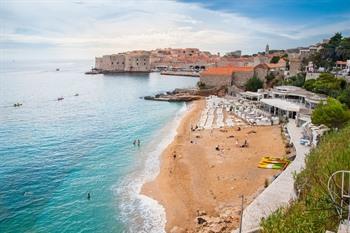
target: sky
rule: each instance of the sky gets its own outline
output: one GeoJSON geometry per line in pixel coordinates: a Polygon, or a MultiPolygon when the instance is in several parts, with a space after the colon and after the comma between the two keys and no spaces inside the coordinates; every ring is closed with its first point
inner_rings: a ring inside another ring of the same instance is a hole
{"type": "Polygon", "coordinates": [[[214,53],[224,53],[236,50],[242,50],[243,54],[252,54],[265,49],[266,44],[270,44],[270,49],[283,49],[311,45],[331,36],[336,32],[341,32],[346,36],[350,36],[350,0],[207,0],[98,0],[0,0],[0,59],[92,59],[97,56],[139,49],[149,50],[159,48],[175,48],[194,47],[214,53]]]}

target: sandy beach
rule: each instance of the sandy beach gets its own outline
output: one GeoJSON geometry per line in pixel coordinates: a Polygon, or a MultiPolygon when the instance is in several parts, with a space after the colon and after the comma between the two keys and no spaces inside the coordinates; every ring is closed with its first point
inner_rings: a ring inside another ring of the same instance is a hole
{"type": "Polygon", "coordinates": [[[198,224],[197,216],[202,215],[217,223],[215,228],[219,232],[228,232],[238,226],[241,200],[240,196],[244,195],[244,205],[249,204],[264,188],[265,182],[281,171],[257,168],[258,163],[262,156],[284,157],[285,153],[285,148],[281,134],[280,126],[241,126],[241,130],[237,131],[238,127],[219,129],[211,129],[196,131],[191,131],[191,126],[195,126],[205,105],[205,100],[193,102],[193,104],[182,120],[177,130],[177,135],[161,156],[161,163],[160,172],[154,181],[144,184],[142,193],[158,201],[165,208],[167,221],[166,226],[166,232],[199,232],[203,230],[205,224],[198,224]],[[249,146],[243,149],[236,145],[237,139],[240,146],[246,139],[249,146]]]}

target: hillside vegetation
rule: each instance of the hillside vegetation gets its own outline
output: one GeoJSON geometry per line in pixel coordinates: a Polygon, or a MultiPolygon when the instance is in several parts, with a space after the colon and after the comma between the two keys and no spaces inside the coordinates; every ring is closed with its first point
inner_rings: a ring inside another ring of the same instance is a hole
{"type": "MultiPolygon", "coordinates": [[[[328,179],[333,172],[340,170],[350,170],[350,124],[349,124],[339,131],[332,131],[323,137],[318,147],[312,150],[306,161],[306,167],[300,174],[296,175],[296,190],[299,190],[299,198],[295,201],[291,203],[290,207],[280,208],[266,219],[262,221],[261,225],[263,229],[262,232],[275,233],[285,232],[294,233],[324,232],[327,230],[335,230],[339,224],[340,220],[336,210],[327,190],[327,185],[328,179]]],[[[347,209],[342,217],[348,216],[347,209]]]]}

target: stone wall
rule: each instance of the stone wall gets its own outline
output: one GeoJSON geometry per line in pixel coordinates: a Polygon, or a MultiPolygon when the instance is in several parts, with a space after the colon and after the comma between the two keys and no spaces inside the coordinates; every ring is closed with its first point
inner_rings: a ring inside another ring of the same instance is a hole
{"type": "Polygon", "coordinates": [[[305,81],[312,79],[318,79],[320,75],[320,73],[307,73],[305,79],[305,81]]]}
{"type": "Polygon", "coordinates": [[[124,53],[119,53],[121,54],[105,55],[102,57],[96,57],[95,60],[95,68],[103,71],[112,72],[149,72],[150,70],[150,55],[147,53],[130,53],[132,54],[124,53]]]}
{"type": "Polygon", "coordinates": [[[130,72],[149,72],[151,68],[150,67],[150,57],[149,55],[137,54],[127,54],[125,57],[125,71],[130,72]]]}
{"type": "Polygon", "coordinates": [[[125,55],[123,54],[115,54],[117,55],[112,55],[110,56],[111,62],[112,70],[117,71],[123,71],[125,68],[125,55]]]}
{"type": "Polygon", "coordinates": [[[261,80],[261,81],[265,81],[266,79],[266,77],[268,73],[268,69],[267,69],[263,67],[256,67],[254,70],[254,76],[261,80]]]}
{"type": "Polygon", "coordinates": [[[290,76],[294,76],[300,72],[301,72],[301,68],[302,64],[301,63],[301,59],[298,57],[292,57],[290,58],[289,67],[289,74],[290,76]]]}
{"type": "Polygon", "coordinates": [[[205,87],[217,87],[226,86],[230,86],[232,82],[232,78],[231,75],[201,75],[200,80],[202,82],[207,86],[205,87]]]}
{"type": "Polygon", "coordinates": [[[113,72],[113,71],[117,72],[121,72],[124,71],[125,64],[124,66],[125,58],[126,57],[122,54],[114,54],[112,55],[105,55],[101,58],[95,58],[95,68],[98,69],[105,71],[113,72]]]}
{"type": "Polygon", "coordinates": [[[96,57],[95,60],[95,68],[101,70],[103,66],[102,67],[103,59],[100,57],[96,57]]]}
{"type": "Polygon", "coordinates": [[[244,87],[247,80],[253,77],[254,75],[254,71],[249,71],[251,72],[235,72],[233,73],[233,77],[231,85],[236,85],[238,87],[244,87]]]}

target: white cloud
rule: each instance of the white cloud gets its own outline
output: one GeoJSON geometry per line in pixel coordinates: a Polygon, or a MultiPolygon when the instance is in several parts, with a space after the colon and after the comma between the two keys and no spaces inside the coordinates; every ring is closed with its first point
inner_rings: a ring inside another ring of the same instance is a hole
{"type": "MultiPolygon", "coordinates": [[[[151,49],[165,47],[196,47],[213,52],[224,52],[241,49],[245,52],[255,52],[263,49],[266,43],[281,45],[281,40],[285,41],[285,45],[292,45],[303,39],[323,35],[327,32],[331,33],[346,30],[350,24],[349,17],[337,23],[317,26],[293,25],[279,24],[260,19],[250,18],[240,14],[223,12],[210,10],[198,4],[193,4],[162,0],[156,1],[74,1],[38,1],[34,2],[14,0],[2,3],[0,7],[1,32],[0,47],[6,47],[6,43],[28,43],[28,50],[36,51],[30,48],[30,44],[47,44],[53,50],[60,49],[68,53],[70,57],[97,56],[108,53],[112,53],[136,49],[151,49]]],[[[37,56],[50,56],[50,49],[43,51],[38,51],[37,56]]]]}

